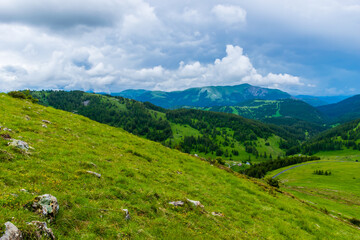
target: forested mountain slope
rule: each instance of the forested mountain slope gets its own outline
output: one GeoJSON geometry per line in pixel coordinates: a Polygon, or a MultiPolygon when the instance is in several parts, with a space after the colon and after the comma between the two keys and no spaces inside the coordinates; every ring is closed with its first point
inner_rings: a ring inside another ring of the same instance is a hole
{"type": "Polygon", "coordinates": [[[0,99],[1,138],[0,145],[0,235],[4,230],[3,223],[10,221],[22,231],[25,237],[30,238],[34,230],[27,222],[48,220],[37,213],[28,210],[23,207],[32,202],[37,195],[50,194],[56,197],[60,207],[53,220],[48,222],[48,227],[52,229],[57,239],[262,239],[360,239],[359,230],[285,194],[270,189],[259,183],[225,171],[199,159],[130,134],[121,129],[98,123],[79,115],[50,108],[1,94],[0,99]],[[9,146],[10,138],[28,143],[29,148],[23,150],[16,146],[9,146]],[[196,207],[186,199],[201,201],[202,206],[196,207]],[[173,206],[168,202],[179,201],[185,202],[183,206],[173,206]],[[99,173],[99,177],[87,171],[99,173]],[[125,209],[130,213],[126,218],[125,209]]]}
{"type": "Polygon", "coordinates": [[[173,110],[166,110],[149,103],[143,103],[119,97],[107,96],[76,91],[71,92],[59,91],[30,92],[34,97],[39,99],[39,103],[86,116],[99,122],[122,128],[134,134],[153,140],[161,142],[167,146],[191,153],[213,158],[220,157],[227,159],[246,160],[252,157],[261,160],[265,152],[275,157],[284,154],[284,150],[305,139],[305,133],[298,129],[281,127],[267,124],[230,114],[187,109],[173,110]]]}
{"type": "Polygon", "coordinates": [[[328,117],[332,123],[342,123],[360,118],[360,95],[356,95],[354,96],[346,99],[338,103],[321,106],[318,107],[318,110],[328,117]]]}
{"type": "Polygon", "coordinates": [[[131,90],[127,90],[120,93],[115,93],[115,95],[133,99],[144,102],[148,101],[158,106],[166,108],[180,108],[185,106],[204,107],[234,105],[249,100],[255,99],[274,100],[288,98],[292,97],[289,94],[276,89],[271,89],[258,87],[247,84],[240,84],[242,85],[228,86],[213,86],[197,88],[192,88],[182,91],[167,92],[157,91],[131,90]]]}

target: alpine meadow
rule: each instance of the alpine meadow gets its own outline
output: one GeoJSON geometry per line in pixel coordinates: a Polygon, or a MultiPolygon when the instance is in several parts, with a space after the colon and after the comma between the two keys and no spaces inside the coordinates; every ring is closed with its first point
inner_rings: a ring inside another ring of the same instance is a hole
{"type": "Polygon", "coordinates": [[[360,30],[360,4],[356,1],[244,0],[204,1],[106,0],[48,1],[0,0],[0,162],[0,240],[92,240],[139,239],[190,240],[321,239],[360,240],[360,30]]]}

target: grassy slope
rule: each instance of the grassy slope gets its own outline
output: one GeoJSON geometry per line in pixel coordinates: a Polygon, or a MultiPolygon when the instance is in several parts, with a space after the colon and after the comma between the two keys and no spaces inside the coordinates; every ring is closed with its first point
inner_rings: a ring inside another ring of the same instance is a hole
{"type": "MultiPolygon", "coordinates": [[[[326,157],[322,157],[323,160],[318,163],[297,167],[282,174],[278,177],[283,183],[282,187],[296,196],[309,202],[321,208],[327,209],[331,214],[350,219],[355,218],[360,219],[360,194],[359,179],[360,163],[353,160],[359,159],[359,155],[345,156],[346,155],[333,156],[327,155],[326,157]],[[316,170],[332,171],[330,176],[317,175],[312,173],[316,170]]],[[[272,176],[290,167],[284,167],[286,168],[275,170],[267,175],[272,176]]]]}
{"type": "Polygon", "coordinates": [[[12,129],[12,137],[26,141],[34,148],[28,156],[8,146],[5,140],[0,140],[1,157],[0,164],[0,223],[10,220],[21,228],[29,221],[41,218],[21,207],[35,196],[20,191],[23,187],[36,195],[50,193],[58,198],[60,205],[60,212],[55,222],[50,225],[59,239],[119,239],[127,236],[133,239],[141,238],[194,239],[255,239],[259,238],[282,239],[325,239],[360,239],[358,230],[353,227],[332,218],[294,199],[278,193],[274,195],[248,180],[233,175],[190,156],[167,148],[159,144],[136,137],[120,129],[97,123],[81,116],[11,98],[0,94],[0,124],[12,129]],[[190,206],[175,208],[167,203],[173,200],[184,200],[187,198],[199,200],[205,205],[206,212],[198,209],[191,210],[190,206]],[[128,222],[125,221],[121,208],[128,208],[133,218],[128,222]],[[102,179],[83,173],[88,169],[102,174],[102,179]],[[208,213],[214,211],[225,213],[225,218],[215,217],[208,213]],[[41,126],[43,118],[52,122],[46,129],[41,126]],[[4,155],[12,154],[12,160],[5,160],[4,155]],[[15,198],[12,193],[20,195],[15,198]]]}

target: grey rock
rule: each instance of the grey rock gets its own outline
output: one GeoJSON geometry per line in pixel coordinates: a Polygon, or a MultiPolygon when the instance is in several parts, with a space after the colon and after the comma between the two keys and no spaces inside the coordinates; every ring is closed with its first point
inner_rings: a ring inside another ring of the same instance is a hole
{"type": "Polygon", "coordinates": [[[188,199],[186,200],[195,206],[195,207],[199,207],[204,208],[204,206],[199,202],[201,201],[197,201],[188,199]]]}
{"type": "Polygon", "coordinates": [[[184,202],[182,201],[172,201],[174,202],[169,202],[169,204],[176,206],[183,206],[184,204],[184,202]]]}
{"type": "Polygon", "coordinates": [[[47,223],[45,222],[35,221],[33,221],[27,224],[32,225],[36,227],[34,234],[35,235],[37,239],[47,239],[54,240],[56,239],[54,234],[52,230],[52,229],[47,227],[47,223]]]}
{"type": "Polygon", "coordinates": [[[211,213],[213,216],[224,217],[224,214],[217,212],[213,212],[211,213]]]}
{"type": "Polygon", "coordinates": [[[87,171],[87,173],[94,175],[99,178],[101,178],[101,174],[91,171],[87,171]]]}
{"type": "Polygon", "coordinates": [[[1,238],[0,236],[0,240],[21,240],[23,239],[21,231],[13,224],[10,222],[6,222],[5,225],[6,229],[4,234],[1,238]]]}
{"type": "Polygon", "coordinates": [[[123,209],[123,210],[125,213],[125,220],[127,220],[127,221],[131,219],[128,209],[123,209]]]}
{"type": "Polygon", "coordinates": [[[51,124],[51,122],[47,120],[43,120],[41,121],[47,124],[51,124]]]}
{"type": "Polygon", "coordinates": [[[43,124],[42,123],[42,127],[47,128],[47,125],[43,124]]]}
{"type": "Polygon", "coordinates": [[[49,194],[45,194],[35,198],[33,202],[31,204],[31,210],[40,214],[45,217],[49,218],[50,220],[54,219],[57,214],[59,210],[59,205],[56,197],[53,196],[49,194]]]}
{"type": "Polygon", "coordinates": [[[21,140],[13,139],[11,140],[13,141],[8,144],[10,146],[16,147],[23,150],[27,151],[29,150],[29,146],[28,143],[25,142],[21,140]]]}

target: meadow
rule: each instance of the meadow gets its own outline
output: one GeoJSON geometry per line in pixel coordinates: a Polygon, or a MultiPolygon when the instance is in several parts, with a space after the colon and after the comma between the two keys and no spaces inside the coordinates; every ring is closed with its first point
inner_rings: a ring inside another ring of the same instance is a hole
{"type": "Polygon", "coordinates": [[[4,222],[11,221],[25,233],[28,229],[27,222],[35,220],[47,221],[40,216],[25,209],[24,205],[32,201],[37,195],[51,194],[58,198],[60,210],[54,221],[49,224],[58,239],[360,239],[359,230],[349,223],[338,220],[288,194],[277,191],[260,181],[227,171],[193,156],[173,150],[154,142],[132,135],[121,129],[98,123],[79,115],[58,110],[0,94],[0,116],[1,134],[9,134],[14,139],[20,139],[28,143],[32,148],[27,152],[8,146],[9,140],[0,139],[0,234],[4,229],[4,222]],[[186,200],[199,200],[205,208],[195,207],[186,200]],[[181,207],[172,206],[169,201],[185,201],[185,205],[181,207]],[[123,209],[129,209],[131,219],[126,221],[123,209]],[[101,174],[100,178],[87,173],[90,170],[101,174]],[[220,212],[223,216],[214,216],[211,212],[220,212]],[[12,130],[4,131],[4,127],[12,130]]]}

